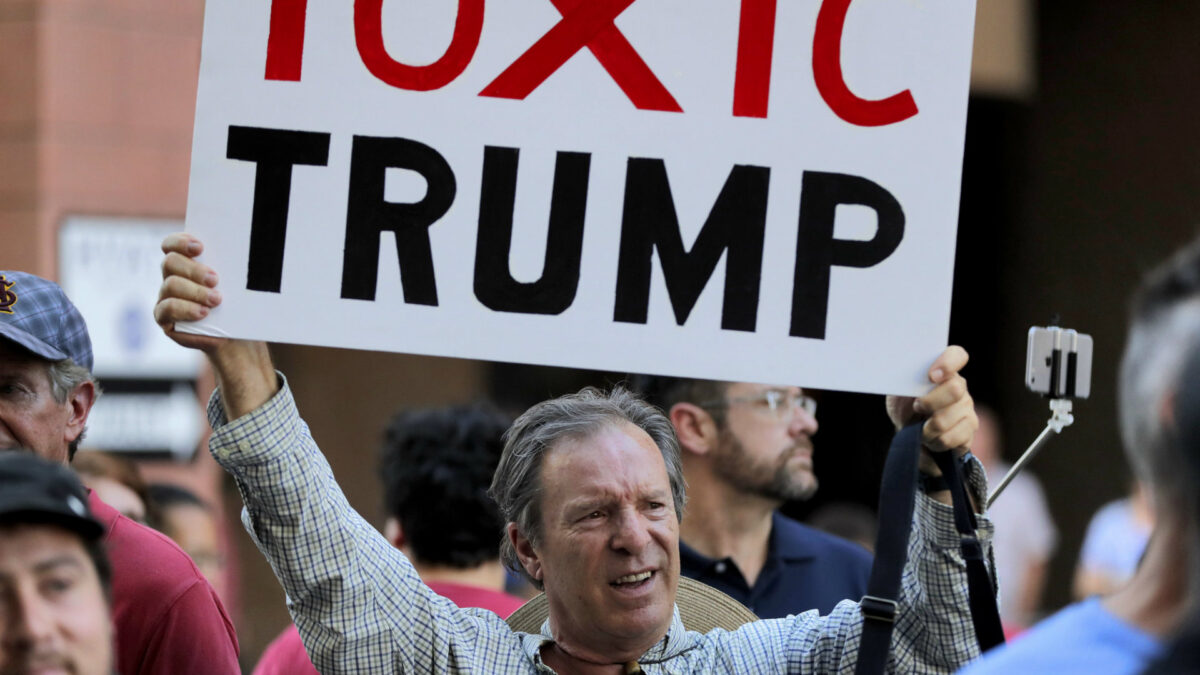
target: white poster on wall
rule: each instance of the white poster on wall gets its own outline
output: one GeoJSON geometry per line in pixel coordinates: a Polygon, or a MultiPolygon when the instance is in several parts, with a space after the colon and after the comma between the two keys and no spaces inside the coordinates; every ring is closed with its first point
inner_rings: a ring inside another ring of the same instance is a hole
{"type": "Polygon", "coordinates": [[[186,461],[193,457],[206,428],[202,402],[196,397],[195,384],[205,360],[201,353],[180,347],[164,335],[151,315],[161,280],[161,242],[166,235],[180,230],[184,224],[180,220],[101,216],[73,215],[66,218],[59,230],[59,283],[85,319],[93,349],[94,370],[103,391],[90,414],[83,447],[127,454],[167,455],[186,461]]]}
{"type": "Polygon", "coordinates": [[[75,215],[67,217],[59,230],[60,270],[59,276],[62,287],[84,317],[93,349],[95,375],[100,378],[125,378],[195,380],[203,364],[203,354],[181,347],[165,336],[154,320],[152,312],[161,281],[161,242],[166,235],[180,230],[184,224],[178,220],[75,215]]]}
{"type": "Polygon", "coordinates": [[[947,339],[975,2],[968,0],[832,0],[779,3],[772,0],[532,0],[244,2],[208,0],[186,227],[207,245],[204,260],[221,274],[224,304],[190,331],[275,341],[873,392],[914,393],[925,389],[925,371],[947,339]]]}

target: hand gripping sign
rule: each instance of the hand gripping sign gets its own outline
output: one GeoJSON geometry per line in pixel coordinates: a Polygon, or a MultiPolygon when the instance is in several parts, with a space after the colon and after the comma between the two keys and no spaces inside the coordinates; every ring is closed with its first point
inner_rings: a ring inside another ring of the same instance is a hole
{"type": "Polygon", "coordinates": [[[224,305],[190,331],[276,341],[734,380],[784,382],[857,391],[915,393],[924,386],[924,371],[946,342],[974,13],[971,0],[435,0],[274,0],[267,2],[208,0],[206,12],[187,227],[207,244],[206,262],[223,274],[224,305]]]}

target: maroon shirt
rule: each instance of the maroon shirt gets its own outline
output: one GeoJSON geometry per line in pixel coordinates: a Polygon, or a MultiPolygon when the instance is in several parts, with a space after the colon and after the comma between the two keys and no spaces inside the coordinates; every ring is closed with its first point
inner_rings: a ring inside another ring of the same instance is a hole
{"type": "MultiPolygon", "coordinates": [[[[252,675],[319,675],[306,653],[297,629],[294,624],[283,631],[265,650],[252,675]]],[[[460,607],[479,607],[493,611],[502,618],[506,618],[524,603],[522,599],[502,592],[473,586],[440,582],[429,582],[428,586],[436,593],[451,600],[460,607]]]]}
{"type": "Polygon", "coordinates": [[[125,675],[197,675],[239,673],[237,637],[234,628],[218,597],[190,558],[169,537],[125,517],[101,501],[93,491],[89,498],[89,508],[106,529],[104,543],[112,564],[112,589],[117,671],[125,675]]]}

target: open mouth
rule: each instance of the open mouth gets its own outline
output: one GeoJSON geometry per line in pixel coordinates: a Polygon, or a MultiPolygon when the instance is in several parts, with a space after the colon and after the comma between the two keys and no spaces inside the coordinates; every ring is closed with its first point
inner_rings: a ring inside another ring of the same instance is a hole
{"type": "Polygon", "coordinates": [[[636,588],[648,583],[655,573],[652,571],[643,571],[645,572],[636,573],[623,576],[610,583],[611,586],[618,588],[627,589],[636,588]]]}

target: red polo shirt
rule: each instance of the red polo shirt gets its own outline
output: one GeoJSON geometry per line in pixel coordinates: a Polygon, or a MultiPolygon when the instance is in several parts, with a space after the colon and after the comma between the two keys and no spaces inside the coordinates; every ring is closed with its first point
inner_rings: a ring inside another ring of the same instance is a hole
{"type": "Polygon", "coordinates": [[[112,592],[117,671],[125,675],[198,675],[240,673],[237,638],[232,624],[216,594],[190,558],[167,536],[127,518],[101,501],[94,493],[90,493],[89,508],[106,529],[104,541],[112,566],[112,592]]]}

